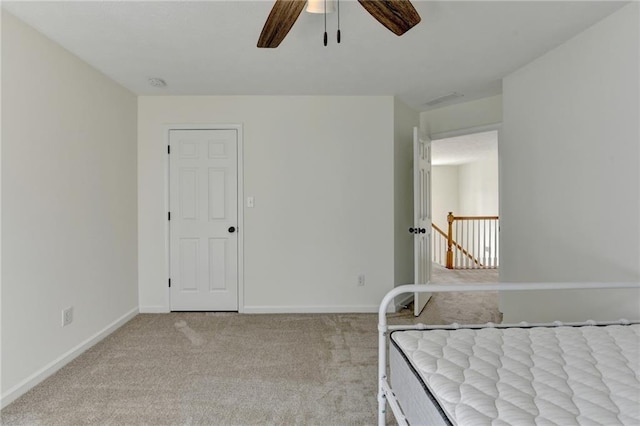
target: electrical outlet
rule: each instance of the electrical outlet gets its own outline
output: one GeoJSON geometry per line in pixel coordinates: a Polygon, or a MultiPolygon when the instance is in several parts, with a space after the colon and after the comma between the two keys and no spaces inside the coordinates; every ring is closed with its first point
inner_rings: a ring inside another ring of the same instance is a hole
{"type": "Polygon", "coordinates": [[[358,286],[364,286],[365,284],[365,276],[366,275],[362,274],[358,276],[358,286]]]}
{"type": "Polygon", "coordinates": [[[70,307],[62,310],[62,325],[63,327],[69,325],[73,322],[73,307],[70,307]]]}

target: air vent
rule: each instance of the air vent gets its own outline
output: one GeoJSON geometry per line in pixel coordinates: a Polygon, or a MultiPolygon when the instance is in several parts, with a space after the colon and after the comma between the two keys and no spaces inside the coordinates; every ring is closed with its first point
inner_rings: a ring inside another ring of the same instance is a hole
{"type": "Polygon", "coordinates": [[[465,96],[461,94],[456,92],[451,92],[451,93],[438,97],[427,102],[426,103],[425,105],[432,106],[433,106],[455,99],[463,96],[465,96]]]}
{"type": "Polygon", "coordinates": [[[159,78],[150,78],[149,77],[148,82],[151,86],[160,88],[164,88],[168,85],[167,84],[163,79],[159,78]]]}

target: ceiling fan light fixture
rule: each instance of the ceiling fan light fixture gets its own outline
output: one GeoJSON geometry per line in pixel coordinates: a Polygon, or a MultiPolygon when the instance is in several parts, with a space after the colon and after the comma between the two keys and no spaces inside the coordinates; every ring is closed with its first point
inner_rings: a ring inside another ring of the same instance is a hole
{"type": "Polygon", "coordinates": [[[336,11],[336,0],[307,0],[306,12],[310,13],[321,14],[325,14],[325,4],[326,6],[326,13],[332,13],[336,11]]]}
{"type": "MultiPolygon", "coordinates": [[[[340,30],[340,13],[339,0],[276,0],[265,22],[257,43],[257,48],[276,48],[283,41],[306,6],[306,10],[311,13],[320,13],[324,15],[325,33],[326,31],[327,14],[335,10],[338,14],[338,30],[340,30]]],[[[420,16],[409,0],[358,0],[359,4],[375,19],[394,34],[401,36],[421,21],[420,16]]],[[[338,39],[342,38],[338,32],[338,39]]]]}

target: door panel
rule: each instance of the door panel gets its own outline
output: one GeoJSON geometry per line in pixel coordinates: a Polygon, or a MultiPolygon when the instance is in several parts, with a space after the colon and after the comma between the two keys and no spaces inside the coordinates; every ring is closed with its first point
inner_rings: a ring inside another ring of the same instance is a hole
{"type": "Polygon", "coordinates": [[[226,290],[228,284],[226,278],[227,276],[226,269],[228,245],[226,239],[220,238],[209,238],[209,288],[211,291],[216,290],[226,290]]]}
{"type": "Polygon", "coordinates": [[[209,220],[222,220],[227,219],[226,210],[226,201],[229,196],[227,193],[227,187],[226,182],[227,178],[225,170],[209,168],[209,181],[208,202],[209,220]]]}
{"type": "Polygon", "coordinates": [[[178,211],[180,215],[180,220],[197,220],[197,212],[198,194],[197,169],[184,167],[179,169],[179,187],[180,207],[178,211]]]}
{"type": "Polygon", "coordinates": [[[179,269],[177,274],[180,278],[176,284],[174,279],[174,285],[179,284],[181,291],[188,292],[193,292],[198,290],[198,261],[200,249],[198,238],[181,238],[179,241],[180,246],[179,255],[179,269]]]}
{"type": "MultiPolygon", "coordinates": [[[[414,284],[429,284],[431,277],[431,223],[431,143],[426,137],[420,138],[418,128],[414,127],[414,229],[420,230],[414,236],[414,284]]],[[[418,317],[431,296],[431,293],[416,293],[414,295],[414,315],[418,317]]]]}
{"type": "Polygon", "coordinates": [[[171,214],[170,227],[170,248],[171,310],[224,311],[238,311],[238,224],[237,199],[238,195],[237,156],[238,138],[236,130],[217,129],[213,130],[171,130],[169,135],[170,153],[169,161],[170,187],[169,201],[171,214]]]}

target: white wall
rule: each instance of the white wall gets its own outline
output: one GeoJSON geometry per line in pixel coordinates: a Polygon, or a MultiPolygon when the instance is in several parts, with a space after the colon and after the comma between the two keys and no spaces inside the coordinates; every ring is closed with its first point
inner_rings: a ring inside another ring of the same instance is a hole
{"type": "Polygon", "coordinates": [[[476,216],[480,215],[497,216],[499,207],[498,204],[499,199],[498,194],[498,160],[497,155],[492,155],[473,162],[460,165],[458,168],[459,200],[459,209],[454,211],[454,214],[465,216],[476,216]]]}
{"type": "Polygon", "coordinates": [[[432,170],[432,195],[434,223],[444,231],[447,232],[447,216],[450,211],[459,216],[490,215],[498,215],[498,161],[497,156],[491,156],[474,162],[451,166],[434,166],[432,170]]]}
{"type": "Polygon", "coordinates": [[[138,104],[139,271],[139,292],[141,311],[161,312],[170,310],[166,271],[166,130],[168,124],[203,123],[242,123],[244,135],[244,195],[255,197],[255,208],[244,208],[244,228],[241,232],[244,239],[244,312],[329,311],[374,311],[384,295],[394,284],[394,97],[272,97],[268,96],[204,97],[139,97],[138,104]],[[366,286],[357,287],[358,274],[366,274],[366,286]]]}
{"type": "Polygon", "coordinates": [[[413,234],[408,233],[408,229],[414,225],[413,210],[413,128],[419,126],[419,113],[395,98],[394,111],[394,214],[395,225],[394,248],[395,285],[414,283],[414,255],[413,251],[414,239],[413,234]]]}
{"type": "Polygon", "coordinates": [[[446,233],[448,228],[447,216],[449,212],[453,212],[459,215],[460,208],[459,207],[459,166],[432,166],[432,209],[433,223],[446,233]]]}
{"type": "Polygon", "coordinates": [[[2,404],[5,405],[99,338],[137,312],[136,180],[136,97],[9,14],[2,12],[2,223],[2,404]],[[74,307],[74,322],[65,328],[61,327],[61,311],[70,306],[74,307]]]}
{"type": "MultiPolygon", "coordinates": [[[[640,183],[639,77],[639,4],[633,2],[574,38],[505,78],[503,84],[504,113],[503,130],[500,142],[502,192],[501,197],[502,281],[603,281],[640,281],[640,212],[638,195],[640,183]]],[[[626,316],[632,318],[640,317],[640,297],[637,292],[612,291],[561,297],[542,294],[520,296],[502,295],[501,305],[506,321],[560,319],[564,320],[626,316]],[[599,299],[605,306],[595,306],[599,299]]]]}

